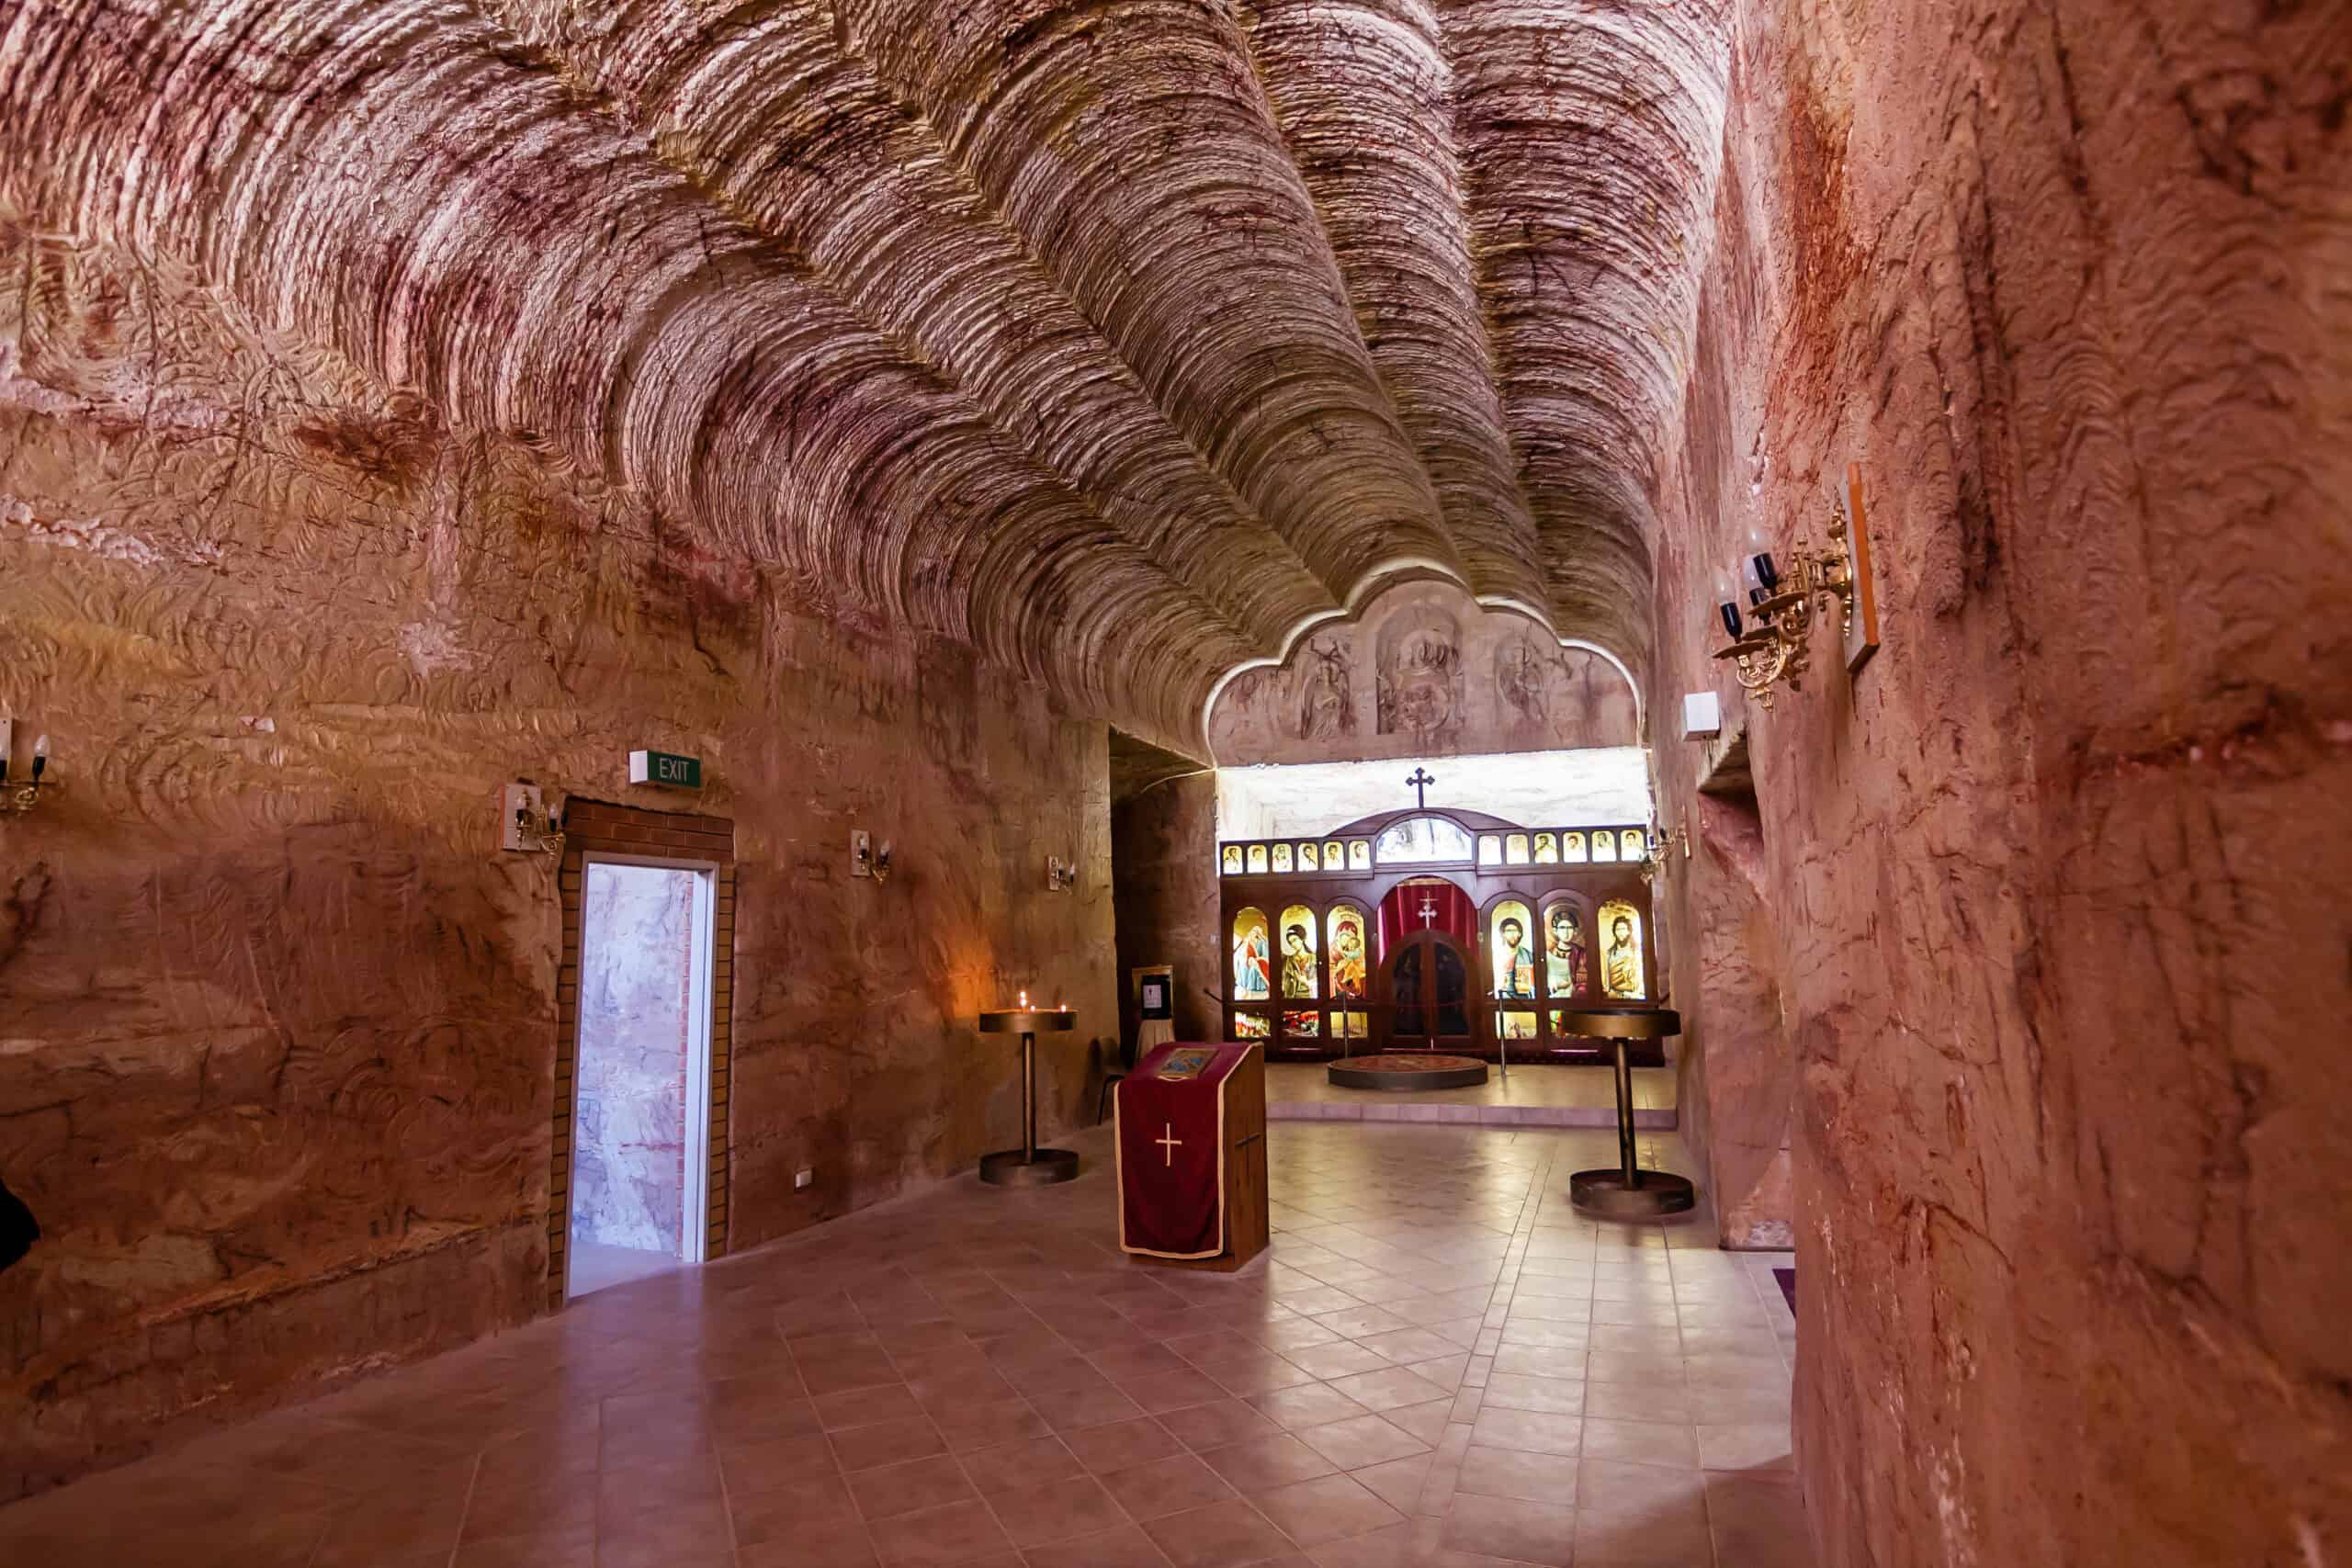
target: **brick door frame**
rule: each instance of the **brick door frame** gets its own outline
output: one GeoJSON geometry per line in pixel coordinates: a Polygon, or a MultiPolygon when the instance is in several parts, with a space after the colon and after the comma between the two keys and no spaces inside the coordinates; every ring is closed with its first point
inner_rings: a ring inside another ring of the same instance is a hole
{"type": "Polygon", "coordinates": [[[580,974],[585,858],[600,854],[692,862],[713,868],[704,1261],[714,1261],[727,1252],[729,1208],[732,959],[736,870],[732,819],[572,798],[564,808],[564,844],[558,879],[561,909],[561,931],[557,976],[557,1012],[551,1172],[548,1215],[548,1258],[547,1285],[550,1310],[562,1310],[567,1298],[571,1168],[576,1112],[580,974]]]}

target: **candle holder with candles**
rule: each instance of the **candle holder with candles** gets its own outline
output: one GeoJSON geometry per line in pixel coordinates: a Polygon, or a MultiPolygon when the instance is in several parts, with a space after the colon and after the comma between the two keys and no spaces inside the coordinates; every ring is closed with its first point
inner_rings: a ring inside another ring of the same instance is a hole
{"type": "Polygon", "coordinates": [[[1075,1011],[1059,1007],[1032,1007],[1023,989],[1015,1008],[983,1011],[978,1016],[978,1030],[988,1033],[1019,1032],[1022,1043],[1022,1094],[1023,1147],[983,1155],[978,1169],[981,1179],[991,1184],[1020,1187],[1044,1186],[1069,1180],[1079,1175],[1079,1156],[1072,1150],[1036,1147],[1035,1034],[1040,1032],[1067,1032],[1075,1026],[1075,1011]]]}

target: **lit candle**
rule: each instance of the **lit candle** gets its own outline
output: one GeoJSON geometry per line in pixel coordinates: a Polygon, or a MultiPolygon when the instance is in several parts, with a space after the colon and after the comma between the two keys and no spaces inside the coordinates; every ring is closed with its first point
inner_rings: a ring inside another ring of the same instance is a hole
{"type": "Polygon", "coordinates": [[[1030,1008],[1026,992],[1024,988],[1019,994],[1019,1009],[1025,1011],[1030,1008]]]}

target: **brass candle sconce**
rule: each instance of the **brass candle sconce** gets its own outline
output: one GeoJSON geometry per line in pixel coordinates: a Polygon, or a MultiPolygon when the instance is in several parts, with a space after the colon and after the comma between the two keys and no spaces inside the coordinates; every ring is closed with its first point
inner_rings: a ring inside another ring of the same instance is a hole
{"type": "Polygon", "coordinates": [[[1829,528],[1832,547],[1816,549],[1805,532],[1783,571],[1758,534],[1750,534],[1751,547],[1742,564],[1748,604],[1745,620],[1729,574],[1720,582],[1718,614],[1733,641],[1713,656],[1732,662],[1738,683],[1767,711],[1771,707],[1775,684],[1797,691],[1810,664],[1812,634],[1817,618],[1838,626],[1842,655],[1849,675],[1859,672],[1879,647],[1879,630],[1859,464],[1849,464],[1842,489],[1833,493],[1829,528]]]}
{"type": "Polygon", "coordinates": [[[0,814],[20,814],[31,811],[45,795],[53,795],[61,786],[55,779],[47,777],[51,743],[46,734],[38,735],[33,745],[28,773],[17,783],[11,784],[11,759],[14,737],[14,722],[0,716],[0,814]]]}

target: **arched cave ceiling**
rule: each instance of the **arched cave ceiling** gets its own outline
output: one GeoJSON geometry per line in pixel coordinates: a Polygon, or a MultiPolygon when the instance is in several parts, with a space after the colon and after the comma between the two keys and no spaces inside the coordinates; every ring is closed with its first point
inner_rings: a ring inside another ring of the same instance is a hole
{"type": "Polygon", "coordinates": [[[184,262],[277,329],[307,336],[435,403],[447,420],[524,435],[843,609],[968,640],[1080,704],[1194,745],[1211,683],[1402,570],[1435,570],[1642,664],[1647,643],[1649,479],[1684,365],[1721,136],[1725,24],[1719,0],[1266,0],[1247,6],[1141,0],[1053,6],[1006,0],[0,0],[1,197],[58,230],[184,262]]]}

